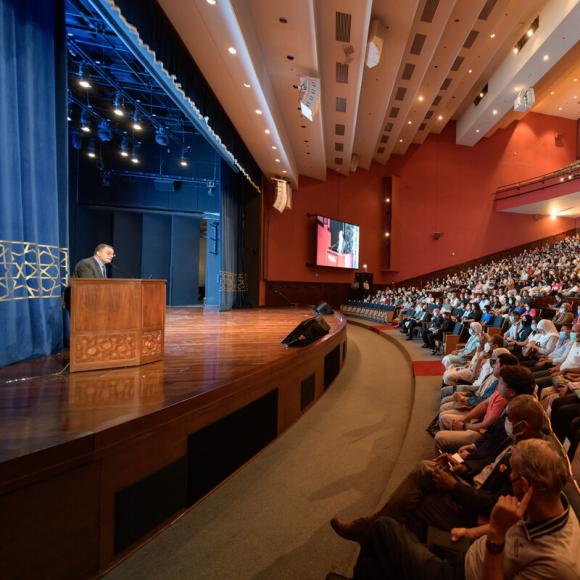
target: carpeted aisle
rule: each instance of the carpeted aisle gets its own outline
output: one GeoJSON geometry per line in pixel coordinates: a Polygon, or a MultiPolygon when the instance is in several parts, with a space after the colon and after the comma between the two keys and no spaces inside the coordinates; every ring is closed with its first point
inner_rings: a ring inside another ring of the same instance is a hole
{"type": "Polygon", "coordinates": [[[323,579],[328,571],[348,571],[357,547],[336,537],[328,523],[333,515],[353,516],[373,511],[383,493],[402,444],[411,409],[413,392],[409,363],[396,346],[366,329],[348,325],[349,349],[344,369],[324,397],[296,424],[246,466],[174,524],[110,573],[108,579],[231,579],[294,580],[323,579]]]}

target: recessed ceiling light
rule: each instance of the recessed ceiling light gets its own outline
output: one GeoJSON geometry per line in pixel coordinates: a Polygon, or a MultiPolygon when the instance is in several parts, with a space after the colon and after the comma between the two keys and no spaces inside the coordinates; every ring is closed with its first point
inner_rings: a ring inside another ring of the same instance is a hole
{"type": "Polygon", "coordinates": [[[497,109],[494,109],[492,112],[493,115],[497,115],[498,113],[497,109]]]}
{"type": "Polygon", "coordinates": [[[479,133],[481,131],[478,129],[476,129],[476,133],[479,133]]]}
{"type": "Polygon", "coordinates": [[[573,96],[574,99],[578,99],[578,96],[576,95],[573,96]]]}
{"type": "Polygon", "coordinates": [[[265,129],[265,134],[270,134],[270,130],[269,129],[265,129]]]}
{"type": "Polygon", "coordinates": [[[578,78],[574,78],[573,81],[574,82],[578,82],[578,78]]]}
{"type": "Polygon", "coordinates": [[[554,91],[550,91],[550,95],[554,95],[556,93],[554,91]]]}
{"type": "Polygon", "coordinates": [[[480,92],[479,97],[482,98],[484,97],[484,93],[482,92],[480,92]]]}
{"type": "Polygon", "coordinates": [[[275,158],[275,162],[280,163],[280,159],[279,158],[275,158]]]}
{"type": "Polygon", "coordinates": [[[527,32],[527,36],[530,37],[534,34],[534,31],[531,27],[527,32]]]}
{"type": "Polygon", "coordinates": [[[418,99],[418,100],[422,102],[424,99],[424,97],[423,96],[419,96],[418,99]]]}
{"type": "Polygon", "coordinates": [[[285,174],[287,173],[287,170],[283,170],[282,173],[285,174]]]}
{"type": "Polygon", "coordinates": [[[402,143],[403,141],[403,139],[399,139],[399,142],[402,143]]]}
{"type": "Polygon", "coordinates": [[[277,146],[273,145],[272,148],[273,150],[277,150],[277,146]]]}
{"type": "Polygon", "coordinates": [[[88,81],[84,79],[80,79],[78,82],[79,85],[83,88],[92,88],[92,86],[88,81]]]}
{"type": "Polygon", "coordinates": [[[491,33],[490,36],[490,38],[493,38],[491,39],[495,38],[496,34],[495,33],[491,33]]]}
{"type": "Polygon", "coordinates": [[[410,121],[409,119],[408,124],[411,125],[412,123],[411,119],[410,121]]]}
{"type": "Polygon", "coordinates": [[[233,55],[235,55],[237,54],[237,50],[233,47],[229,47],[228,50],[229,53],[233,55]]]}
{"type": "Polygon", "coordinates": [[[473,70],[472,72],[472,69],[469,69],[468,72],[468,74],[472,74],[473,70]]]}
{"type": "Polygon", "coordinates": [[[257,115],[261,115],[263,114],[262,110],[258,109],[256,109],[255,112],[257,115]]]}
{"type": "Polygon", "coordinates": [[[545,54],[543,57],[543,60],[546,61],[549,59],[549,55],[545,54]]]}
{"type": "Polygon", "coordinates": [[[562,107],[558,107],[558,110],[561,111],[562,111],[562,107]]]}
{"type": "Polygon", "coordinates": [[[217,0],[206,0],[207,3],[211,5],[215,5],[217,0]]]}
{"type": "Polygon", "coordinates": [[[564,181],[564,177],[560,177],[560,182],[563,182],[564,181]]]}
{"type": "Polygon", "coordinates": [[[442,120],[443,118],[442,114],[441,116],[440,114],[438,117],[438,120],[442,120]]]}
{"type": "Polygon", "coordinates": [[[513,53],[516,54],[520,53],[519,52],[519,48],[518,47],[514,47],[513,49],[513,53]]]}
{"type": "Polygon", "coordinates": [[[244,81],[243,86],[246,88],[251,88],[251,84],[245,82],[244,81]]]}

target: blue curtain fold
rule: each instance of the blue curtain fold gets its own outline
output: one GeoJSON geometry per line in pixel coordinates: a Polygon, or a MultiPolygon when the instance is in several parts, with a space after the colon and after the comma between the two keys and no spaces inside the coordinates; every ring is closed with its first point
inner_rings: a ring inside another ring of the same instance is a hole
{"type": "Polygon", "coordinates": [[[219,277],[220,310],[225,311],[234,308],[244,308],[250,306],[247,275],[244,266],[244,200],[248,194],[249,184],[241,174],[233,172],[225,162],[221,161],[220,168],[220,187],[221,219],[220,223],[221,251],[221,257],[219,277]]]}
{"type": "Polygon", "coordinates": [[[0,292],[0,366],[31,357],[42,356],[62,350],[63,324],[61,293],[68,275],[67,140],[66,113],[66,57],[64,27],[64,6],[62,0],[0,0],[0,292]]]}

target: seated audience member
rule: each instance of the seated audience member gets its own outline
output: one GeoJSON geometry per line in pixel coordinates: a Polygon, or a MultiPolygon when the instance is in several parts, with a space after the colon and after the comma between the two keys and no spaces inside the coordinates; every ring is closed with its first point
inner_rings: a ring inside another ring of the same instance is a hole
{"type": "Polygon", "coordinates": [[[474,392],[470,392],[465,390],[454,393],[452,402],[445,402],[440,406],[439,421],[439,426],[441,430],[448,430],[453,428],[453,425],[456,420],[467,415],[474,407],[490,398],[497,389],[499,381],[501,368],[507,365],[515,366],[518,365],[518,359],[505,350],[505,354],[497,352],[505,349],[496,349],[493,356],[489,361],[492,371],[491,380],[484,382],[480,389],[474,392]]]}
{"type": "Polygon", "coordinates": [[[483,333],[483,328],[481,324],[473,321],[469,326],[469,339],[462,349],[453,351],[453,352],[443,357],[442,363],[446,369],[453,366],[464,365],[470,357],[473,355],[480,344],[480,340],[483,333]]]}
{"type": "Polygon", "coordinates": [[[437,353],[446,333],[450,333],[454,330],[455,323],[452,318],[451,313],[446,311],[441,311],[441,322],[438,328],[433,332],[429,333],[428,337],[429,341],[429,345],[432,349],[432,354],[437,354],[437,353]]]}
{"type": "Polygon", "coordinates": [[[523,325],[521,318],[519,313],[515,312],[509,315],[510,326],[504,334],[504,339],[508,342],[516,342],[519,338],[519,333],[523,325]]]}
{"type": "Polygon", "coordinates": [[[483,308],[483,314],[480,321],[482,325],[490,325],[493,321],[495,317],[490,306],[491,305],[485,305],[483,308]]]}
{"type": "Polygon", "coordinates": [[[580,375],[580,324],[576,324],[570,334],[570,340],[572,344],[565,359],[562,363],[554,365],[549,371],[549,376],[545,377],[541,377],[537,379],[538,386],[544,389],[547,387],[557,387],[563,379],[570,381],[576,381],[576,377],[580,375]]]}
{"type": "Polygon", "coordinates": [[[439,431],[435,437],[436,446],[442,451],[450,452],[455,451],[460,447],[477,441],[482,438],[484,430],[489,428],[500,418],[508,401],[518,395],[534,393],[535,385],[533,375],[526,367],[518,366],[505,366],[499,370],[500,379],[495,392],[487,400],[483,401],[465,415],[454,420],[451,430],[439,431]]]}
{"type": "Polygon", "coordinates": [[[459,579],[550,578],[561,580],[577,580],[580,575],[580,527],[575,514],[562,491],[568,479],[567,466],[560,454],[549,442],[533,438],[517,443],[509,460],[512,496],[504,495],[497,500],[490,515],[489,523],[472,529],[456,528],[452,530],[452,539],[457,540],[462,537],[476,539],[465,555],[454,560],[445,560],[435,555],[411,532],[392,517],[378,517],[370,526],[354,569],[354,580],[393,578],[400,580],[430,578],[445,580],[459,579]]]}
{"type": "Polygon", "coordinates": [[[565,324],[569,324],[574,320],[574,315],[572,312],[571,305],[568,303],[562,303],[559,307],[558,311],[552,320],[553,324],[558,328],[565,324]]]}
{"type": "Polygon", "coordinates": [[[471,384],[479,374],[481,367],[487,360],[486,355],[488,351],[484,350],[488,345],[485,335],[480,335],[478,338],[478,345],[470,360],[462,366],[449,366],[443,375],[443,384],[447,386],[455,386],[460,382],[471,384]]]}
{"type": "Polygon", "coordinates": [[[559,333],[559,339],[555,349],[549,355],[540,357],[534,365],[530,367],[535,377],[544,376],[549,373],[549,369],[556,365],[564,362],[573,344],[574,343],[570,340],[571,326],[567,325],[563,325],[559,333]]]}
{"type": "MultiPolygon", "coordinates": [[[[451,396],[455,391],[475,391],[482,387],[483,381],[491,374],[492,370],[489,361],[496,349],[500,349],[503,352],[509,353],[508,349],[502,349],[503,345],[503,338],[499,335],[494,335],[490,336],[484,335],[483,339],[486,341],[482,350],[478,352],[478,356],[481,356],[482,360],[477,373],[477,378],[472,380],[472,384],[452,385],[444,385],[441,389],[441,402],[444,403],[454,400],[451,396]]],[[[445,381],[445,373],[444,375],[444,383],[445,381]]]]}
{"type": "Polygon", "coordinates": [[[510,434],[504,438],[505,444],[498,455],[490,458],[490,462],[475,479],[472,486],[456,476],[463,464],[447,454],[434,459],[419,462],[397,488],[384,506],[372,515],[352,520],[333,518],[330,523],[336,533],[346,539],[359,542],[364,541],[373,522],[382,517],[389,516],[414,530],[421,539],[425,537],[426,527],[430,525],[445,530],[461,525],[472,526],[476,524],[478,516],[488,518],[495,502],[501,493],[509,493],[510,479],[509,458],[515,442],[530,438],[542,438],[545,419],[544,411],[533,396],[523,395],[514,398],[510,403],[506,420],[510,434]]]}
{"type": "Polygon", "coordinates": [[[542,318],[538,323],[534,335],[529,337],[526,345],[522,350],[522,355],[527,358],[537,359],[541,356],[548,356],[555,348],[559,339],[559,333],[553,322],[542,318]]]}

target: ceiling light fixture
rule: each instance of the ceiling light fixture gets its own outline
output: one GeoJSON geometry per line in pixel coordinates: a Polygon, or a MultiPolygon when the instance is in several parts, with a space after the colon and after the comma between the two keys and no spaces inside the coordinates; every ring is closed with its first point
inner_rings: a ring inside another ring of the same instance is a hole
{"type": "Polygon", "coordinates": [[[257,115],[261,115],[263,114],[262,110],[258,109],[256,109],[255,112],[257,115]]]}
{"type": "Polygon", "coordinates": [[[408,122],[409,125],[412,125],[412,121],[410,119],[408,122]]]}
{"type": "Polygon", "coordinates": [[[123,104],[122,102],[122,98],[120,92],[117,92],[115,96],[114,103],[113,113],[117,116],[124,116],[124,112],[122,108],[123,104]]]}
{"type": "Polygon", "coordinates": [[[126,134],[124,134],[121,141],[121,148],[120,155],[123,157],[129,157],[128,148],[128,138],[126,134]]]}
{"type": "Polygon", "coordinates": [[[442,114],[441,116],[440,114],[438,117],[438,120],[442,120],[443,118],[442,114]]]}
{"type": "Polygon", "coordinates": [[[90,142],[89,142],[87,154],[89,158],[94,158],[96,157],[95,148],[95,143],[93,138],[91,138],[90,142]]]}
{"type": "Polygon", "coordinates": [[[217,0],[206,0],[207,3],[213,6],[214,5],[216,4],[217,0]]]}
{"type": "Polygon", "coordinates": [[[554,95],[556,93],[554,91],[550,91],[550,95],[554,95]]]}
{"type": "Polygon", "coordinates": [[[403,141],[402,137],[400,140],[399,138],[399,142],[402,143],[403,141]]]}
{"type": "Polygon", "coordinates": [[[419,96],[418,99],[418,100],[422,102],[424,99],[424,97],[423,96],[419,96]]]}
{"type": "Polygon", "coordinates": [[[543,60],[546,61],[549,59],[549,55],[545,54],[543,57],[543,60]]]}
{"type": "Polygon", "coordinates": [[[137,109],[135,109],[133,116],[133,127],[135,130],[140,131],[143,129],[142,124],[141,126],[140,121],[137,109]]]}
{"type": "Polygon", "coordinates": [[[287,174],[287,170],[283,170],[282,172],[283,174],[287,174]]]}
{"type": "Polygon", "coordinates": [[[280,159],[279,158],[275,158],[275,162],[280,163],[280,159]]]}
{"type": "Polygon", "coordinates": [[[277,146],[273,145],[272,144],[272,148],[273,150],[277,150],[278,149],[277,146]]]}
{"type": "Polygon", "coordinates": [[[473,70],[472,72],[472,69],[469,69],[468,72],[468,74],[472,74],[473,70]]]}
{"type": "Polygon", "coordinates": [[[81,113],[81,131],[85,132],[86,133],[91,133],[90,120],[85,110],[83,109],[81,113]]]}
{"type": "Polygon", "coordinates": [[[78,76],[78,84],[83,88],[87,89],[92,88],[92,86],[89,81],[85,78],[84,79],[83,68],[83,62],[79,63],[78,76]]]}
{"type": "Polygon", "coordinates": [[[495,108],[492,112],[493,115],[497,115],[498,114],[498,110],[496,109],[495,108]]]}
{"type": "Polygon", "coordinates": [[[478,129],[476,129],[476,133],[479,133],[481,131],[478,129]]]}
{"type": "Polygon", "coordinates": [[[496,35],[495,33],[491,33],[490,36],[491,39],[494,39],[496,35]]]}
{"type": "Polygon", "coordinates": [[[271,133],[269,129],[265,129],[265,134],[269,134],[268,135],[271,133]]]}
{"type": "Polygon", "coordinates": [[[251,84],[245,82],[244,81],[243,86],[246,88],[251,88],[251,84]]]}
{"type": "Polygon", "coordinates": [[[237,54],[237,50],[233,47],[229,47],[228,50],[228,51],[231,55],[235,55],[237,54]]]}

